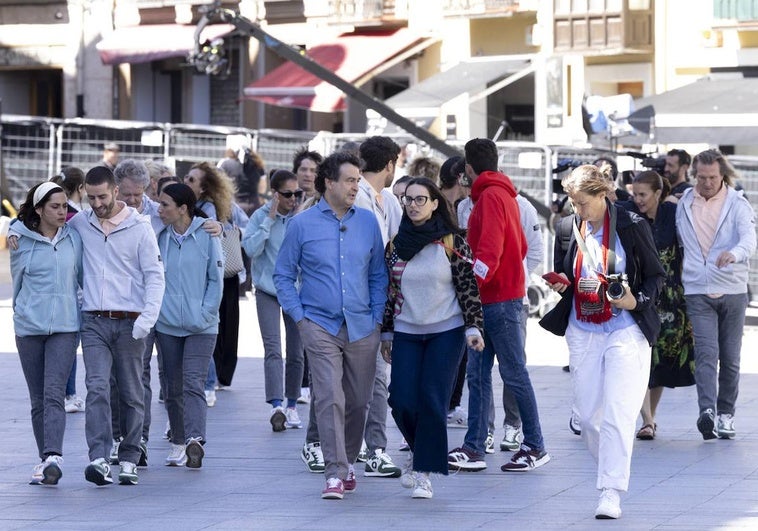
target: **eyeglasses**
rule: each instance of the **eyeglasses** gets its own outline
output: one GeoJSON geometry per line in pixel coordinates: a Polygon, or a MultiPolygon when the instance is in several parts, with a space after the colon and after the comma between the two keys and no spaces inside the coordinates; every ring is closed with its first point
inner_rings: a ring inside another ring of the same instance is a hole
{"type": "Polygon", "coordinates": [[[402,196],[402,201],[406,206],[410,206],[413,203],[420,207],[425,205],[430,198],[427,196],[418,196],[414,197],[406,195],[402,196]]]}
{"type": "Polygon", "coordinates": [[[285,198],[290,198],[294,195],[298,199],[302,197],[304,192],[302,190],[299,190],[295,191],[277,191],[278,194],[285,198]]]}

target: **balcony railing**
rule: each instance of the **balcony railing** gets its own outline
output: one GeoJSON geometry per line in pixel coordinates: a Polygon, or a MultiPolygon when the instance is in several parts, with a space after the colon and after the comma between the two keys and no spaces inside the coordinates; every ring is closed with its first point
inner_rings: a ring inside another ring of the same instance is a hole
{"type": "Polygon", "coordinates": [[[358,26],[381,26],[407,23],[408,9],[408,0],[303,0],[306,16],[311,17],[317,16],[322,17],[330,24],[346,24],[358,26]]]}
{"type": "Polygon", "coordinates": [[[758,22],[758,0],[713,0],[713,14],[719,26],[728,21],[740,24],[748,22],[753,23],[758,22]]]}
{"type": "MultiPolygon", "coordinates": [[[[445,16],[454,17],[463,16],[502,15],[518,11],[520,10],[520,4],[525,3],[518,0],[443,0],[443,12],[445,16]]],[[[532,4],[535,2],[526,2],[526,4],[532,4]]]]}
{"type": "Polygon", "coordinates": [[[556,51],[569,51],[606,53],[610,50],[621,51],[647,52],[653,49],[653,11],[649,1],[637,1],[624,4],[618,0],[595,0],[572,2],[568,0],[555,0],[554,31],[555,47],[556,51]]]}

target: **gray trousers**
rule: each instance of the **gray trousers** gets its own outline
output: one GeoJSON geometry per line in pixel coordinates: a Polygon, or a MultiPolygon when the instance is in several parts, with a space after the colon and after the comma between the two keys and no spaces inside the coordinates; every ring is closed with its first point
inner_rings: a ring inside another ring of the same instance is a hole
{"type": "Polygon", "coordinates": [[[376,368],[376,354],[379,344],[379,332],[376,328],[370,335],[357,341],[349,342],[346,327],[342,326],[336,337],[308,319],[304,319],[299,324],[300,335],[308,355],[312,384],[314,392],[311,408],[315,408],[319,436],[325,463],[325,477],[346,479],[349,464],[354,463],[360,450],[366,419],[367,406],[371,397],[376,368]]]}
{"type": "Polygon", "coordinates": [[[296,324],[288,314],[282,312],[277,298],[262,291],[256,289],[255,296],[258,321],[264,347],[264,376],[266,401],[289,399],[296,400],[300,395],[304,366],[304,358],[302,345],[296,324]],[[284,321],[286,339],[286,370],[283,363],[282,352],[280,313],[284,321]]]}
{"type": "Polygon", "coordinates": [[[40,459],[45,459],[46,455],[53,454],[62,455],[62,447],[66,421],[64,402],[66,384],[75,358],[78,336],[77,332],[35,336],[16,337],[17,350],[30,395],[32,427],[40,459]]]}
{"type": "MultiPolygon", "coordinates": [[[[377,351],[376,362],[376,372],[372,389],[372,396],[368,408],[366,423],[364,431],[364,439],[371,455],[377,449],[385,450],[387,446],[386,423],[388,408],[388,392],[387,373],[388,365],[381,356],[380,351],[377,351]]],[[[314,408],[310,407],[306,436],[306,443],[319,442],[318,423],[316,419],[314,408]]],[[[314,391],[311,384],[311,398],[312,404],[314,391]]]]}
{"type": "Polygon", "coordinates": [[[123,440],[119,447],[119,461],[137,463],[140,454],[139,445],[143,427],[144,411],[144,389],[142,381],[145,339],[132,339],[133,319],[110,319],[106,317],[98,317],[83,311],[82,318],[81,341],[86,372],[85,381],[87,389],[85,420],[85,431],[90,460],[109,457],[113,437],[111,424],[110,385],[111,370],[115,366],[115,374],[122,410],[123,440]]]}
{"type": "Polygon", "coordinates": [[[179,337],[157,332],[156,337],[162,353],[163,372],[166,383],[165,403],[171,427],[171,442],[178,445],[185,444],[190,437],[206,440],[206,431],[207,405],[204,392],[204,385],[209,365],[216,343],[216,334],[201,334],[179,337]]]}
{"type": "MultiPolygon", "coordinates": [[[[145,348],[143,354],[143,363],[142,382],[144,390],[144,415],[142,433],[142,437],[145,441],[149,441],[149,431],[151,423],[151,409],[152,399],[151,376],[151,364],[156,332],[153,327],[144,339],[145,343],[145,348]]],[[[112,430],[114,439],[120,439],[124,430],[123,424],[121,421],[122,412],[125,407],[118,399],[118,385],[112,368],[110,384],[111,386],[111,400],[112,430]]],[[[160,366],[160,358],[159,360],[159,377],[161,380],[161,387],[163,387],[163,381],[160,366]]]]}
{"type": "Polygon", "coordinates": [[[719,414],[734,414],[739,385],[740,358],[747,300],[747,294],[734,294],[713,298],[703,295],[685,295],[687,314],[692,324],[694,344],[695,376],[699,410],[701,413],[708,408],[714,409],[719,414]]]}
{"type": "MultiPolygon", "coordinates": [[[[503,385],[502,399],[504,411],[504,415],[503,426],[509,425],[517,428],[521,426],[521,416],[514,396],[508,387],[503,385]]],[[[528,305],[524,305],[521,317],[521,329],[524,340],[524,356],[526,357],[525,347],[526,339],[526,335],[529,307],[528,305]]],[[[494,397],[494,393],[490,405],[490,409],[488,417],[488,425],[489,431],[494,433],[495,414],[494,397]]]]}

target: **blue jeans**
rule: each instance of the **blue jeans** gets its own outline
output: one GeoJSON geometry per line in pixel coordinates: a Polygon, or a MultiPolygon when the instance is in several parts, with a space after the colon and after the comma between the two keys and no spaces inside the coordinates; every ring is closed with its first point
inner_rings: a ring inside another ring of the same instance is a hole
{"type": "Polygon", "coordinates": [[[75,356],[76,349],[77,333],[55,333],[51,335],[16,337],[16,343],[22,368],[28,387],[31,404],[31,420],[39,457],[43,459],[50,454],[62,455],[62,448],[66,419],[64,400],[65,385],[75,356]]]}
{"type": "Polygon", "coordinates": [[[522,298],[496,303],[483,305],[485,349],[480,353],[469,348],[468,356],[467,373],[469,393],[468,429],[463,444],[468,449],[483,455],[488,428],[488,415],[492,397],[491,373],[495,356],[497,356],[501,378],[515,398],[521,417],[525,445],[534,450],[543,450],[544,446],[536,400],[525,360],[521,323],[521,316],[523,309],[522,298]]]}
{"type": "Polygon", "coordinates": [[[457,374],[457,370],[463,354],[464,328],[458,327],[444,332],[420,335],[395,332],[393,340],[389,404],[396,423],[413,453],[413,470],[448,475],[447,452],[447,409],[457,374]]]}
{"type": "Polygon", "coordinates": [[[161,350],[164,377],[166,381],[165,398],[171,429],[171,443],[184,445],[191,436],[206,441],[206,426],[207,406],[204,393],[204,384],[216,341],[216,334],[201,334],[179,337],[157,332],[156,338],[161,350]]]}
{"type": "Polygon", "coordinates": [[[739,387],[740,365],[740,358],[747,300],[746,294],[732,294],[714,298],[703,295],[685,295],[687,314],[692,324],[694,344],[695,378],[700,412],[710,408],[720,414],[734,414],[739,387]]]}
{"type": "Polygon", "coordinates": [[[111,319],[82,312],[81,340],[86,373],[85,380],[87,390],[85,420],[85,431],[90,460],[109,457],[113,438],[111,422],[110,391],[111,369],[115,366],[115,376],[118,387],[119,400],[122,406],[122,423],[125,429],[122,433],[123,440],[119,447],[119,461],[137,463],[140,455],[139,445],[143,427],[144,411],[144,388],[142,382],[145,339],[134,340],[132,336],[134,319],[111,319]]]}

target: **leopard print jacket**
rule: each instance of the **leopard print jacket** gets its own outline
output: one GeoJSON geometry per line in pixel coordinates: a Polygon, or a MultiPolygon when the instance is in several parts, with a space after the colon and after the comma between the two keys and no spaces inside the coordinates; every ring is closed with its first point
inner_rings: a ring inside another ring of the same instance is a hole
{"type": "MultiPolygon", "coordinates": [[[[478,286],[473,271],[471,250],[464,236],[457,234],[453,234],[453,248],[451,249],[444,245],[450,262],[453,282],[457,298],[463,314],[465,328],[477,328],[483,336],[483,315],[478,286]]],[[[402,296],[399,275],[393,274],[393,270],[399,268],[401,272],[405,265],[397,255],[391,241],[387,246],[385,252],[385,258],[390,274],[388,297],[383,316],[382,332],[392,332],[394,328],[394,319],[396,304],[402,300],[402,296]]]]}

